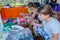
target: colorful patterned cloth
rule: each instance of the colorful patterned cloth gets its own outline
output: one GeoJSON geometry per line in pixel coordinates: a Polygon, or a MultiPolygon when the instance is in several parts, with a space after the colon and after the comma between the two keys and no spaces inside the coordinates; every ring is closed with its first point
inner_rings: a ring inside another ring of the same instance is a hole
{"type": "MultiPolygon", "coordinates": [[[[8,29],[4,28],[4,29],[0,30],[0,40],[34,40],[32,34],[29,28],[23,29],[23,28],[21,28],[20,26],[18,27],[18,26],[17,27],[13,27],[13,29],[10,30],[8,30],[9,28],[7,28],[8,29]],[[20,27],[20,28],[19,28],[20,27]],[[5,30],[6,29],[6,30],[5,30]]],[[[16,25],[15,25],[16,26],[16,25]]]]}
{"type": "Polygon", "coordinates": [[[7,40],[33,40],[33,39],[30,29],[20,30],[19,29],[15,27],[12,31],[10,31],[6,39],[7,40]]]}
{"type": "Polygon", "coordinates": [[[42,35],[40,36],[44,37],[45,40],[50,40],[50,37],[49,36],[44,29],[44,27],[34,26],[35,30],[36,30],[37,34],[42,35]]]}

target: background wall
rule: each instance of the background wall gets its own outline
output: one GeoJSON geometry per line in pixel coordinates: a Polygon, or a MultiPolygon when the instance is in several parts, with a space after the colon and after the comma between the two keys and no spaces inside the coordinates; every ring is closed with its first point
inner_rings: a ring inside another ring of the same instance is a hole
{"type": "MultiPolygon", "coordinates": [[[[33,2],[39,2],[40,4],[44,4],[45,0],[0,0],[0,4],[1,2],[4,3],[15,3],[17,2],[22,3],[20,2],[24,3],[33,2]]],[[[58,1],[56,2],[60,4],[60,0],[56,0],[58,1]]]]}
{"type": "Polygon", "coordinates": [[[60,4],[60,0],[56,0],[58,1],[56,2],[60,4]]]}

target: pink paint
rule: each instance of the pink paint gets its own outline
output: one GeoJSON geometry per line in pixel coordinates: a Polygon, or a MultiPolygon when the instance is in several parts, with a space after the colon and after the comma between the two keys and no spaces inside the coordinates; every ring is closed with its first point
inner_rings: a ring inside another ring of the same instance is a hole
{"type": "Polygon", "coordinates": [[[27,20],[24,18],[20,18],[20,22],[25,22],[27,20]]]}

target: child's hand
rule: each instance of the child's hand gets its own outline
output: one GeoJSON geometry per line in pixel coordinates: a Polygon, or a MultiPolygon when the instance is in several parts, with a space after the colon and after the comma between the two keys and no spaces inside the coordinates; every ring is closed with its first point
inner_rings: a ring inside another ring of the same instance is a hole
{"type": "Polygon", "coordinates": [[[26,13],[20,13],[20,16],[21,14],[24,18],[25,17],[28,15],[26,13]]]}
{"type": "Polygon", "coordinates": [[[35,22],[31,22],[31,25],[36,25],[36,23],[35,22]]]}
{"type": "Polygon", "coordinates": [[[32,21],[32,19],[28,18],[27,21],[30,25],[32,21]]]}
{"type": "Polygon", "coordinates": [[[35,23],[39,23],[39,21],[35,20],[34,18],[33,20],[35,23]]]}
{"type": "Polygon", "coordinates": [[[31,22],[31,25],[36,26],[34,25],[41,27],[45,27],[41,24],[35,23],[36,22],[31,22]]]}

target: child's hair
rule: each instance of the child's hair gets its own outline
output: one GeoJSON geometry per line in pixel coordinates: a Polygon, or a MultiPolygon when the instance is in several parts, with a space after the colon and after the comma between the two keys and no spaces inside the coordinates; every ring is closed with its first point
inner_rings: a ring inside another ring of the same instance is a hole
{"type": "Polygon", "coordinates": [[[37,8],[36,7],[36,5],[34,3],[30,2],[28,3],[28,7],[32,8],[31,7],[37,8]]]}
{"type": "Polygon", "coordinates": [[[40,6],[38,10],[38,11],[40,14],[49,15],[50,17],[54,17],[57,18],[57,17],[53,11],[50,5],[45,4],[45,5],[40,6]]]}

